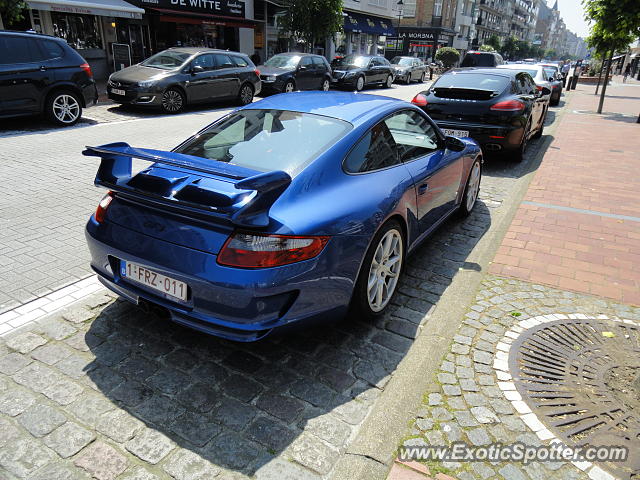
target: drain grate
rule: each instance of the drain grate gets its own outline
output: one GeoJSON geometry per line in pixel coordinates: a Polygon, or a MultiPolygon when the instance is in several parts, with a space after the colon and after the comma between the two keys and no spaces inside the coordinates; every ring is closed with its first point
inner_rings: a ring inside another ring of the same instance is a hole
{"type": "Polygon", "coordinates": [[[510,350],[509,367],[518,391],[534,413],[559,438],[571,446],[595,446],[614,445],[628,447],[629,455],[628,461],[607,464],[607,468],[621,478],[640,480],[640,328],[636,323],[597,319],[552,321],[527,329],[514,342],[510,350]]]}

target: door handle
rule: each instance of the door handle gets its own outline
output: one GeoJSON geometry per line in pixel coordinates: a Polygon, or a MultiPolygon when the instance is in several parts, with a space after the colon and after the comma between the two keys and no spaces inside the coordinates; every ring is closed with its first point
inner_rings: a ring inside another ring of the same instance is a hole
{"type": "Polygon", "coordinates": [[[45,71],[47,70],[46,66],[43,65],[39,67],[40,72],[41,71],[45,71]]]}
{"type": "Polygon", "coordinates": [[[420,185],[418,189],[418,195],[422,195],[427,192],[428,188],[428,184],[427,183],[423,183],[425,184],[420,185]]]}

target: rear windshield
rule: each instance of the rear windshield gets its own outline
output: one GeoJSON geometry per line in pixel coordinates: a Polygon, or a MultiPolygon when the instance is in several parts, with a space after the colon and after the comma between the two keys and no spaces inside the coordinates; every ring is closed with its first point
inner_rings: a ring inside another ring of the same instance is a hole
{"type": "Polygon", "coordinates": [[[248,109],[236,112],[220,122],[211,126],[174,151],[181,153],[232,164],[263,172],[282,170],[294,176],[324,151],[345,135],[353,127],[349,122],[318,115],[280,110],[256,110],[248,109]]]}
{"type": "Polygon", "coordinates": [[[404,66],[408,66],[412,65],[413,61],[413,58],[401,57],[396,56],[392,59],[391,63],[394,64],[404,66]]]}
{"type": "Polygon", "coordinates": [[[461,88],[468,89],[489,90],[495,92],[502,92],[510,83],[510,78],[503,76],[486,74],[472,73],[445,74],[436,81],[432,88],[461,88]]]}
{"type": "Polygon", "coordinates": [[[282,68],[293,68],[297,66],[302,56],[277,55],[275,55],[265,62],[266,66],[282,68]]]}
{"type": "Polygon", "coordinates": [[[545,81],[546,80],[548,80],[550,78],[555,78],[556,73],[556,69],[554,68],[549,68],[545,67],[544,70],[545,81]]]}
{"type": "Polygon", "coordinates": [[[492,67],[496,66],[496,59],[493,54],[485,53],[469,53],[465,55],[460,67],[492,67]]]}
{"type": "Polygon", "coordinates": [[[158,53],[140,63],[145,66],[170,70],[179,67],[189,59],[191,55],[187,53],[167,50],[158,53]]]}

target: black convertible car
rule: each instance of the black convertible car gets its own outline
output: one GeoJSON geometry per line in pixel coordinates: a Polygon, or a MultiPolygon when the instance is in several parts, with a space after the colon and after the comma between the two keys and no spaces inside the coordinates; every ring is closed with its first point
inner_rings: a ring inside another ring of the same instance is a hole
{"type": "Polygon", "coordinates": [[[550,90],[544,86],[538,89],[533,79],[528,73],[515,70],[487,68],[453,70],[443,75],[427,90],[416,95],[412,102],[422,108],[438,125],[446,136],[470,137],[477,141],[484,151],[507,151],[513,153],[514,161],[522,161],[529,138],[538,138],[542,135],[549,99],[550,90]]]}

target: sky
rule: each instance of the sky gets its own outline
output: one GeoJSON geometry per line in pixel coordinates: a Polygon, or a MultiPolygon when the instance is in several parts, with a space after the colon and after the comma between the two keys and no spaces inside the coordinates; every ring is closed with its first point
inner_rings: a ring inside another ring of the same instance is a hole
{"type": "MultiPolygon", "coordinates": [[[[584,19],[584,10],[580,0],[558,0],[558,8],[560,12],[560,15],[569,30],[584,38],[589,35],[589,26],[584,19]]],[[[547,4],[551,7],[555,4],[555,0],[547,0],[547,4]]]]}

